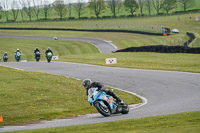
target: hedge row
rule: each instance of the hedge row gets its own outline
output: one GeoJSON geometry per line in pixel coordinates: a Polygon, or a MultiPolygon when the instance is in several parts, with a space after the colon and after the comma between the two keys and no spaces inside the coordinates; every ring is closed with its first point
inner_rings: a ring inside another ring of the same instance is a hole
{"type": "Polygon", "coordinates": [[[113,29],[114,30],[110,29],[105,30],[103,29],[73,29],[57,28],[18,28],[4,27],[0,27],[0,29],[9,30],[51,30],[66,31],[79,31],[94,32],[117,32],[132,33],[142,34],[149,35],[161,36],[164,34],[160,33],[154,33],[142,31],[125,30],[119,30],[115,29],[117,30],[113,29]]]}
{"type": "Polygon", "coordinates": [[[189,40],[185,42],[183,46],[175,46],[159,45],[148,46],[136,47],[132,47],[120,50],[114,51],[117,52],[152,52],[167,53],[194,53],[199,54],[200,52],[200,48],[189,48],[188,45],[195,39],[195,35],[192,33],[188,32],[186,33],[190,38],[189,40]]]}
{"type": "Polygon", "coordinates": [[[186,42],[184,44],[185,47],[189,47],[187,46],[195,39],[195,35],[193,33],[187,32],[186,34],[191,38],[186,42]]]}
{"type": "Polygon", "coordinates": [[[153,46],[148,46],[136,47],[132,47],[120,50],[114,51],[117,52],[152,52],[167,53],[191,53],[200,54],[200,48],[192,48],[181,46],[172,46],[160,45],[157,45],[153,46]]]}

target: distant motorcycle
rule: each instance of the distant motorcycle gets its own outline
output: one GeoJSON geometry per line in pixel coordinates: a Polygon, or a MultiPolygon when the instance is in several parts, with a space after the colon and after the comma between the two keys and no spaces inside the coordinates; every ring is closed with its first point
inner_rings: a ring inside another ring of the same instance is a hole
{"type": "Polygon", "coordinates": [[[3,61],[6,62],[8,61],[8,55],[4,55],[3,57],[3,61]]]}
{"type": "Polygon", "coordinates": [[[97,88],[90,88],[88,91],[88,102],[96,108],[99,113],[106,117],[110,116],[112,114],[119,114],[117,113],[127,114],[129,111],[128,105],[126,103],[120,104],[117,100],[112,97],[113,96],[108,95],[104,92],[96,91],[99,89],[97,88]]]}
{"type": "Polygon", "coordinates": [[[38,50],[35,54],[36,63],[37,62],[39,62],[40,58],[40,54],[41,54],[38,50]]]}
{"type": "Polygon", "coordinates": [[[16,61],[19,62],[21,57],[21,53],[19,52],[17,52],[15,56],[16,61]]]}
{"type": "Polygon", "coordinates": [[[52,53],[50,52],[48,52],[46,56],[47,58],[48,63],[50,63],[52,59],[52,53]]]}

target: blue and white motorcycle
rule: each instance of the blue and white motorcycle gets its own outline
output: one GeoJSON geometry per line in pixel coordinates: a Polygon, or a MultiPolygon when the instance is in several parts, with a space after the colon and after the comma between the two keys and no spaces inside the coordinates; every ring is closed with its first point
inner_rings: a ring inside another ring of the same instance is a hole
{"type": "Polygon", "coordinates": [[[16,61],[19,62],[19,61],[21,57],[21,53],[19,52],[17,52],[15,56],[16,61]]]}
{"type": "Polygon", "coordinates": [[[108,95],[104,92],[97,91],[98,88],[90,88],[88,91],[88,102],[96,108],[99,113],[106,117],[108,117],[112,114],[119,114],[117,113],[127,114],[129,111],[128,105],[126,103],[120,104],[122,103],[117,102],[117,100],[112,97],[113,96],[108,95]]]}
{"type": "Polygon", "coordinates": [[[8,55],[4,55],[3,57],[3,61],[6,62],[8,61],[8,55]]]}

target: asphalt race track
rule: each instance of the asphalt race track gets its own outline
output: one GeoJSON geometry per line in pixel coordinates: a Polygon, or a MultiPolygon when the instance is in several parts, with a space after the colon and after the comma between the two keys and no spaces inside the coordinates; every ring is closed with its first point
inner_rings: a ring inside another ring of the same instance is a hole
{"type": "Polygon", "coordinates": [[[33,71],[39,71],[59,75],[63,75],[69,77],[74,77],[80,79],[91,78],[92,80],[99,81],[106,85],[122,89],[131,92],[136,93],[144,98],[145,103],[141,106],[130,110],[129,114],[125,115],[116,115],[109,117],[104,117],[99,114],[92,114],[81,116],[74,118],[64,119],[49,121],[44,121],[40,123],[36,124],[20,126],[7,126],[0,128],[0,132],[19,130],[31,129],[46,128],[54,127],[75,125],[96,123],[103,122],[121,120],[135,118],[147,117],[151,116],[173,114],[182,112],[199,111],[200,109],[200,74],[183,72],[162,71],[146,70],[108,67],[74,63],[54,62],[49,63],[45,62],[9,62],[5,63],[1,62],[0,65],[24,70],[33,71]]]}
{"type": "MultiPolygon", "coordinates": [[[[92,44],[98,48],[100,52],[105,53],[110,53],[117,50],[116,46],[113,44],[111,42],[97,39],[91,38],[81,37],[83,38],[78,37],[80,38],[76,37],[58,37],[58,40],[67,40],[78,41],[87,42],[92,44]]],[[[11,38],[26,39],[37,39],[50,40],[54,40],[54,37],[49,37],[33,36],[25,36],[19,35],[21,36],[15,35],[0,35],[0,38],[11,38]]]]}

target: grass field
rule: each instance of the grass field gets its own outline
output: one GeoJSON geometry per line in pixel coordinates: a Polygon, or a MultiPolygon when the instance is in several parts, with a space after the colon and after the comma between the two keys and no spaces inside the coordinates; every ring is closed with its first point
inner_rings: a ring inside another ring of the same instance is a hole
{"type": "Polygon", "coordinates": [[[200,38],[198,38],[195,42],[195,43],[191,45],[194,47],[200,47],[200,38]]]}
{"type": "Polygon", "coordinates": [[[22,53],[22,58],[20,59],[24,60],[33,61],[34,59],[34,55],[33,53],[36,47],[37,47],[40,49],[41,53],[41,60],[45,60],[45,52],[48,47],[52,47],[50,48],[53,49],[54,55],[58,55],[60,56],[67,55],[71,54],[70,55],[76,54],[77,55],[89,53],[99,53],[99,50],[94,46],[88,43],[83,42],[71,41],[61,41],[43,40],[25,39],[0,39],[1,40],[0,51],[0,55],[4,56],[3,55],[5,51],[7,51],[9,56],[9,61],[13,61],[15,60],[14,55],[14,53],[18,47],[20,49],[22,53]]]}
{"type": "MultiPolygon", "coordinates": [[[[96,112],[97,112],[95,108],[90,106],[88,102],[87,103],[87,98],[85,90],[82,85],[82,81],[71,78],[67,78],[63,76],[58,76],[50,74],[46,74],[41,72],[31,72],[15,70],[10,68],[7,68],[0,66],[0,115],[2,115],[5,121],[0,123],[0,127],[4,125],[14,125],[18,124],[34,122],[38,122],[42,120],[49,120],[59,118],[63,118],[96,112]]],[[[115,91],[116,94],[129,104],[140,103],[141,101],[140,99],[130,94],[116,90],[115,91]]]]}
{"type": "Polygon", "coordinates": [[[154,45],[181,45],[188,40],[188,36],[186,34],[187,31],[195,33],[199,38],[200,32],[200,21],[198,22],[195,21],[195,18],[198,14],[200,17],[200,13],[195,13],[193,14],[188,14],[168,16],[154,17],[129,18],[119,19],[94,20],[80,20],[70,21],[48,22],[36,22],[14,23],[0,23],[0,27],[21,27],[44,28],[59,28],[92,29],[124,29],[144,31],[153,32],[160,32],[160,27],[163,26],[167,27],[171,29],[177,28],[181,32],[178,34],[173,34],[167,37],[161,36],[156,36],[136,34],[124,33],[117,33],[111,32],[113,33],[99,32],[83,32],[61,31],[28,31],[0,30],[0,34],[34,35],[43,36],[51,36],[82,37],[89,37],[112,41],[119,49],[135,46],[154,45]]]}
{"type": "Polygon", "coordinates": [[[194,39],[196,40],[192,42],[194,43],[190,44],[190,47],[200,47],[200,34],[195,34],[196,39],[194,39]]]}
{"type": "Polygon", "coordinates": [[[180,71],[191,72],[195,72],[200,73],[200,62],[197,60],[200,60],[200,54],[181,54],[147,53],[111,53],[105,54],[99,53],[98,49],[92,45],[87,43],[78,42],[70,41],[60,41],[42,40],[22,39],[1,39],[0,51],[0,55],[3,55],[3,51],[7,51],[9,55],[9,61],[15,61],[14,57],[14,53],[17,48],[20,48],[22,53],[22,60],[34,61],[33,51],[35,47],[39,47],[42,53],[41,59],[45,61],[45,57],[44,53],[47,47],[51,47],[55,55],[59,56],[59,61],[73,62],[90,64],[101,65],[105,65],[105,58],[117,58],[117,64],[110,66],[115,67],[120,67],[133,68],[144,69],[163,70],[180,71]],[[13,47],[13,49],[10,48],[13,47]]]}
{"type": "MultiPolygon", "coordinates": [[[[85,32],[65,31],[50,31],[52,32],[46,31],[33,31],[25,30],[21,31],[13,30],[0,30],[0,34],[5,35],[21,35],[40,36],[49,36],[54,37],[52,36],[63,37],[87,37],[94,38],[111,41],[116,45],[118,49],[122,49],[124,48],[136,46],[153,45],[162,45],[160,44],[169,45],[183,45],[183,43],[187,41],[190,38],[185,34],[176,34],[169,36],[156,36],[146,35],[127,33],[113,33],[115,32],[110,33],[102,32],[103,33],[95,32],[85,32]]],[[[12,40],[6,39],[8,40],[3,41],[1,38],[2,42],[2,43],[6,41],[6,43],[8,42],[12,43],[12,40]]],[[[57,44],[57,42],[55,41],[51,43],[57,44]]]]}
{"type": "Polygon", "coordinates": [[[119,133],[199,133],[200,129],[200,111],[196,112],[193,112],[176,114],[163,116],[158,116],[145,118],[133,119],[121,121],[109,122],[97,124],[83,125],[75,126],[63,127],[51,128],[47,129],[31,130],[20,131],[10,132],[11,133],[53,133],[51,132],[58,133],[103,133],[101,132],[108,133],[112,132],[119,133]]]}
{"type": "Polygon", "coordinates": [[[102,65],[106,66],[105,61],[106,58],[117,58],[117,64],[110,65],[110,66],[115,67],[132,68],[143,69],[162,70],[179,71],[200,73],[200,64],[199,59],[200,61],[200,55],[198,54],[174,54],[154,53],[145,53],[140,52],[136,53],[124,53],[104,54],[95,54],[85,55],[81,57],[76,55],[72,56],[65,56],[61,57],[61,61],[74,62],[85,63],[89,64],[102,65]]]}
{"type": "Polygon", "coordinates": [[[148,17],[128,18],[120,18],[122,19],[116,18],[110,19],[90,20],[83,20],[63,21],[43,22],[30,22],[10,23],[0,23],[0,27],[21,27],[42,28],[62,28],[87,29],[121,29],[136,30],[143,31],[156,32],[160,32],[160,27],[162,26],[166,27],[171,28],[171,29],[176,28],[180,30],[180,33],[185,33],[189,31],[199,32],[199,22],[195,22],[195,17],[200,14],[200,13],[194,13],[192,14],[173,15],[171,16],[156,16],[148,17]]]}

